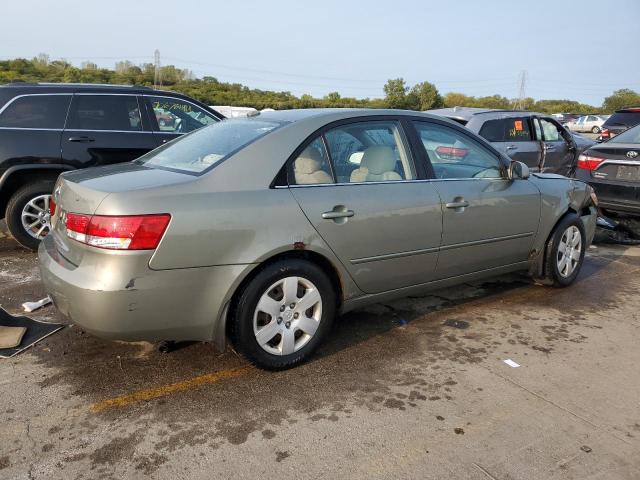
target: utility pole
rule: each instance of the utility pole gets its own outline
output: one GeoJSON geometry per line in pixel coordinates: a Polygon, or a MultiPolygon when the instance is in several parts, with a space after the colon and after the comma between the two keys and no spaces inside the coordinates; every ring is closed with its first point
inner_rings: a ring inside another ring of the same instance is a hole
{"type": "Polygon", "coordinates": [[[527,74],[526,70],[522,70],[519,76],[519,92],[518,99],[515,105],[515,109],[523,109],[525,105],[524,101],[526,97],[526,84],[527,74]]]}
{"type": "Polygon", "coordinates": [[[160,53],[157,48],[154,52],[154,89],[158,89],[162,84],[161,72],[160,53]]]}

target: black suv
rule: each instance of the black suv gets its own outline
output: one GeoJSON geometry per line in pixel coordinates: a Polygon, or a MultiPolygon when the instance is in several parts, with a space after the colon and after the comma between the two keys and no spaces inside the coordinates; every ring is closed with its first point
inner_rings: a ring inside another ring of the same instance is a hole
{"type": "Polygon", "coordinates": [[[600,141],[605,141],[610,139],[630,128],[636,125],[640,124],[640,107],[632,107],[628,108],[624,108],[616,111],[606,120],[602,126],[601,135],[598,139],[600,141]]]}
{"type": "Polygon", "coordinates": [[[63,171],[130,161],[176,137],[225,118],[202,103],[181,94],[142,87],[128,86],[75,84],[41,84],[13,83],[0,87],[0,219],[5,218],[9,230],[16,240],[27,248],[36,249],[39,241],[49,230],[49,197],[57,177],[63,171]]]}

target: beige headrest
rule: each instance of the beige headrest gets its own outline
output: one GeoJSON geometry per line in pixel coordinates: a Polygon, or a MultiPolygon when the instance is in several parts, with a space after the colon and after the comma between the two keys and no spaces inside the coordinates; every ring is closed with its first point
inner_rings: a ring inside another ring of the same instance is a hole
{"type": "Polygon", "coordinates": [[[370,146],[365,150],[359,166],[368,168],[370,174],[378,175],[395,169],[396,162],[393,151],[390,147],[382,145],[370,146]]]}
{"type": "Polygon", "coordinates": [[[294,168],[297,173],[306,174],[310,174],[319,170],[321,170],[322,161],[322,157],[318,150],[312,147],[307,147],[300,155],[295,161],[294,168]]]}

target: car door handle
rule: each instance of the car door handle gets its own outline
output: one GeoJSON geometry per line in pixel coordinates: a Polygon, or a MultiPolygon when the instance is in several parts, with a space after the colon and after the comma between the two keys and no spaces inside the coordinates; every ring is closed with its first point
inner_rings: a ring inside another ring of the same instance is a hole
{"type": "Polygon", "coordinates": [[[513,145],[508,145],[505,147],[507,151],[510,150],[517,149],[517,146],[513,145]]]}
{"type": "Polygon", "coordinates": [[[334,211],[330,211],[322,213],[322,218],[325,219],[334,219],[349,218],[354,216],[354,211],[352,210],[342,210],[344,211],[336,210],[332,210],[334,211]]]}
{"type": "Polygon", "coordinates": [[[459,201],[450,202],[445,204],[446,208],[455,209],[464,208],[469,206],[469,202],[465,200],[457,200],[459,201]]]}
{"type": "Polygon", "coordinates": [[[544,149],[547,151],[551,151],[555,149],[555,146],[551,145],[545,144],[544,149]]]}
{"type": "Polygon", "coordinates": [[[84,143],[93,142],[94,140],[95,139],[87,136],[79,136],[77,137],[71,137],[67,140],[70,142],[75,142],[84,143]]]}

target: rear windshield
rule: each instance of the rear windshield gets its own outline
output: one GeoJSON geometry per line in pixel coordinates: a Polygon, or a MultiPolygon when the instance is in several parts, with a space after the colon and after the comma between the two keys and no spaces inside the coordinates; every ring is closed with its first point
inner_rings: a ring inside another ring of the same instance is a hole
{"type": "Polygon", "coordinates": [[[630,127],[636,125],[640,123],[640,112],[615,112],[610,118],[606,120],[603,126],[607,127],[610,126],[625,126],[630,127]]]}
{"type": "Polygon", "coordinates": [[[153,151],[139,158],[136,162],[147,166],[163,168],[187,173],[200,174],[211,168],[222,160],[278,127],[279,123],[248,119],[233,119],[220,122],[198,130],[153,151]]]}
{"type": "Polygon", "coordinates": [[[608,144],[609,143],[635,143],[640,144],[640,125],[637,126],[623,132],[609,140],[608,144]]]}

